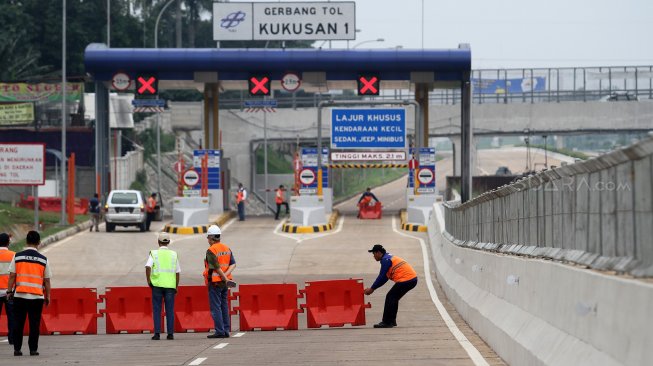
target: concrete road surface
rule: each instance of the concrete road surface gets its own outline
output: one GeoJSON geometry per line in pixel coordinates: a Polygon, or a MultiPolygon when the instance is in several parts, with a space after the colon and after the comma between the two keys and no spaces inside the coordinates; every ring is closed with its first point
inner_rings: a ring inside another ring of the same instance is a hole
{"type": "MultiPolygon", "coordinates": [[[[261,365],[450,365],[503,365],[499,357],[469,328],[445,299],[431,272],[425,269],[432,262],[423,256],[421,240],[426,239],[424,234],[411,235],[397,230],[399,225],[395,209],[402,205],[379,188],[378,192],[393,210],[381,220],[359,220],[347,215],[341,218],[335,230],[327,233],[291,235],[279,232],[280,223],[270,218],[249,218],[245,222],[231,221],[223,226],[223,241],[232,247],[237,263],[235,278],[240,284],[255,283],[297,283],[301,289],[307,280],[361,278],[368,287],[378,275],[380,266],[367,251],[373,244],[381,243],[391,252],[409,261],[419,274],[419,285],[402,299],[397,321],[399,326],[391,329],[373,329],[372,324],[380,321],[386,292],[391,287],[389,283],[367,298],[373,306],[366,312],[367,326],[306,330],[304,314],[299,314],[300,331],[238,332],[238,316],[233,316],[234,331],[231,338],[219,340],[206,339],[206,333],[184,333],[175,335],[175,340],[152,341],[147,334],[41,336],[39,357],[14,357],[5,337],[0,339],[0,364],[97,365],[261,365]],[[445,318],[454,320],[447,325],[436,306],[441,300],[445,318]],[[429,291],[429,280],[434,284],[429,291]]],[[[148,251],[156,246],[155,232],[143,233],[135,231],[119,230],[113,233],[83,232],[45,249],[44,253],[49,259],[53,270],[52,287],[94,287],[102,294],[106,286],[145,286],[144,267],[148,251]]],[[[202,285],[203,258],[209,243],[203,235],[185,236],[174,235],[170,247],[179,253],[182,271],[181,285],[202,285]]],[[[99,332],[104,333],[104,319],[99,319],[99,332]]]]}

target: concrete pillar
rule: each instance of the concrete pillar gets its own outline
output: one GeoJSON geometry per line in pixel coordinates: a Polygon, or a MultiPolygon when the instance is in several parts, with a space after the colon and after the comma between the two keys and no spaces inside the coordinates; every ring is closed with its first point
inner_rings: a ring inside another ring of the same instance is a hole
{"type": "Polygon", "coordinates": [[[422,113],[421,124],[419,134],[416,128],[416,137],[419,136],[419,141],[416,140],[416,147],[428,147],[429,131],[429,105],[428,101],[429,97],[429,84],[423,83],[419,83],[415,85],[415,101],[420,105],[421,113],[422,113]]]}
{"type": "Polygon", "coordinates": [[[210,149],[220,149],[219,133],[220,129],[219,120],[219,112],[218,108],[219,98],[219,89],[217,83],[206,83],[204,91],[204,129],[203,148],[210,149]]]}
{"type": "MultiPolygon", "coordinates": [[[[462,154],[461,149],[461,137],[459,136],[448,137],[452,143],[453,147],[453,161],[454,167],[453,171],[455,176],[460,176],[461,170],[461,158],[462,154]]],[[[475,145],[473,135],[472,140],[470,148],[471,162],[471,167],[472,175],[477,175],[477,149],[475,145]]],[[[491,174],[495,172],[489,172],[491,174]]]]}

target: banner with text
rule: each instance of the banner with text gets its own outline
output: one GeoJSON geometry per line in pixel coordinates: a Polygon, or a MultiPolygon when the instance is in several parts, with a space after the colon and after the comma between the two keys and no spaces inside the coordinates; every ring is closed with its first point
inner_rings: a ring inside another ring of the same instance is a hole
{"type": "Polygon", "coordinates": [[[402,149],[406,147],[405,109],[332,109],[332,119],[331,148],[336,149],[402,149]]]}
{"type": "Polygon", "coordinates": [[[474,93],[479,94],[495,94],[518,93],[542,92],[546,90],[546,77],[527,77],[525,78],[499,79],[472,79],[474,93]]]}
{"type": "MultiPolygon", "coordinates": [[[[61,84],[56,83],[39,83],[35,84],[23,83],[0,83],[0,102],[33,102],[37,101],[44,102],[60,102],[62,98],[62,89],[61,84]]],[[[83,94],[83,83],[66,83],[66,101],[75,101],[80,100],[83,94]]]]}
{"type": "Polygon", "coordinates": [[[34,108],[32,103],[19,103],[15,104],[0,104],[0,125],[14,125],[30,123],[34,121],[34,108]]]}

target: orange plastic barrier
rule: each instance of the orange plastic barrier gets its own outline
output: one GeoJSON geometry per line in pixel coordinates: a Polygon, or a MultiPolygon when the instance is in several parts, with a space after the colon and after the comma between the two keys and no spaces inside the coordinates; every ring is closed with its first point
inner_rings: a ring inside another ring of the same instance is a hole
{"type": "Polygon", "coordinates": [[[341,327],[348,323],[353,326],[366,325],[365,308],[370,308],[371,304],[364,302],[364,288],[362,279],[350,279],[346,280],[335,280],[315,281],[305,282],[305,290],[299,290],[306,296],[306,303],[301,305],[302,308],[307,309],[307,328],[319,328],[324,325],[331,327],[341,327]]]}
{"type": "MultiPolygon", "coordinates": [[[[214,325],[211,315],[208,297],[208,290],[206,286],[179,286],[175,299],[175,323],[174,328],[175,332],[204,332],[211,331],[214,325]]],[[[230,310],[230,314],[235,314],[231,307],[231,303],[232,297],[229,291],[228,304],[230,310]]]]}
{"type": "MultiPolygon", "coordinates": [[[[39,211],[50,212],[61,212],[61,197],[39,197],[39,211]]],[[[85,198],[75,198],[74,211],[76,215],[84,214],[88,213],[89,200],[85,198]]],[[[27,196],[25,199],[22,193],[20,199],[17,205],[19,207],[30,209],[34,210],[34,203],[35,197],[31,196],[27,196]]]]}
{"type": "Polygon", "coordinates": [[[97,289],[83,288],[61,288],[51,290],[51,300],[49,306],[44,307],[40,328],[40,334],[97,334],[97,319],[99,316],[96,305],[102,301],[98,299],[97,289]]]}
{"type": "MultiPolygon", "coordinates": [[[[106,319],[106,334],[112,334],[124,332],[129,333],[142,333],[146,331],[153,332],[154,328],[152,316],[152,310],[151,289],[148,287],[106,287],[106,295],[100,295],[100,298],[105,300],[105,309],[100,309],[100,313],[105,315],[106,319]]],[[[163,324],[163,313],[162,311],[162,326],[163,324]]]]}
{"type": "Polygon", "coordinates": [[[239,306],[233,309],[239,313],[240,331],[248,331],[256,329],[265,330],[276,330],[280,328],[287,330],[298,330],[298,314],[304,310],[298,308],[297,299],[304,296],[297,293],[297,284],[242,284],[234,295],[239,301],[239,306]]]}
{"type": "Polygon", "coordinates": [[[358,219],[382,219],[382,203],[377,201],[373,206],[363,204],[359,204],[359,212],[358,219]]]}

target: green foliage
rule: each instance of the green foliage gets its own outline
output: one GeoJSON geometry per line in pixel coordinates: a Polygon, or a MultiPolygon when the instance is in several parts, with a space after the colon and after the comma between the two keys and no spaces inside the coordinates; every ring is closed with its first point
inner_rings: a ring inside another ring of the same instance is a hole
{"type": "MultiPolygon", "coordinates": [[[[293,174],[292,163],[292,157],[283,155],[280,151],[273,149],[272,146],[268,146],[268,174],[293,174]]],[[[264,150],[261,146],[261,148],[257,149],[255,153],[256,155],[256,168],[257,174],[264,174],[264,150]]]]}
{"type": "Polygon", "coordinates": [[[369,169],[330,169],[329,185],[333,188],[334,200],[339,201],[346,198],[361,194],[368,187],[376,187],[393,181],[407,174],[406,168],[393,168],[383,169],[371,168],[369,169]]]}
{"type": "MultiPolygon", "coordinates": [[[[146,158],[152,155],[157,153],[156,128],[151,128],[143,131],[135,136],[135,142],[144,147],[144,153],[146,158]]],[[[175,150],[176,138],[174,134],[166,133],[162,131],[160,136],[161,144],[161,153],[169,152],[175,150]]]]}

